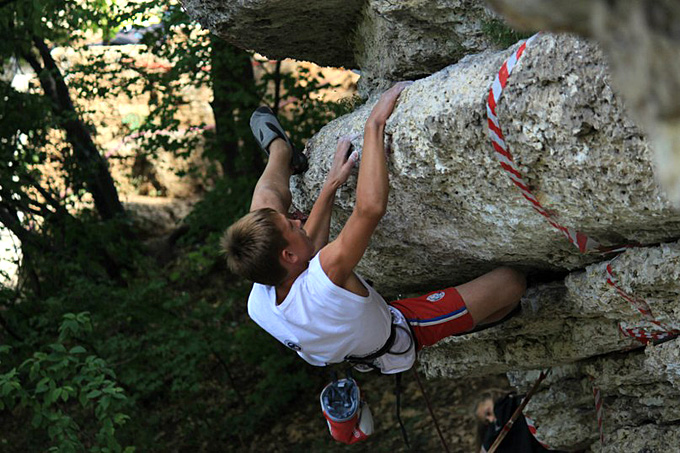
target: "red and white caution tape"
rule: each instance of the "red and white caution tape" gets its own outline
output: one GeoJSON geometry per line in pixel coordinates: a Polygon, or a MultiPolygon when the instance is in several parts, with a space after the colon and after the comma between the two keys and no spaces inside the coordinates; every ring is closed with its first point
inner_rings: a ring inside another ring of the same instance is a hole
{"type": "Polygon", "coordinates": [[[504,62],[491,85],[486,106],[487,110],[489,135],[497,158],[511,180],[520,190],[523,197],[529,201],[534,209],[545,218],[554,227],[563,233],[567,239],[583,253],[601,248],[600,244],[586,235],[574,229],[562,225],[546,210],[532,193],[528,185],[524,180],[515,162],[507,144],[496,113],[496,109],[503,90],[507,85],[508,79],[527,46],[535,40],[538,33],[521,44],[517,50],[504,62]]]}
{"type": "Polygon", "coordinates": [[[619,330],[625,336],[633,338],[644,344],[647,344],[652,341],[662,341],[680,335],[680,330],[656,320],[647,302],[626,292],[620,287],[612,270],[612,264],[616,258],[607,264],[606,268],[607,278],[607,283],[616,289],[617,293],[624,299],[628,301],[633,307],[637,309],[644,319],[644,323],[633,326],[623,322],[619,323],[619,330]]]}
{"type": "MultiPolygon", "coordinates": [[[[502,65],[491,86],[486,105],[487,111],[489,135],[497,158],[513,184],[519,188],[523,197],[531,203],[532,208],[545,218],[552,226],[561,232],[582,253],[593,251],[604,253],[611,253],[624,251],[632,245],[627,245],[619,247],[604,247],[598,242],[585,234],[574,229],[560,224],[550,212],[544,208],[537,198],[533,195],[528,185],[523,178],[516,164],[502,132],[496,110],[500,97],[508,82],[509,77],[528,45],[532,44],[538,34],[521,43],[518,48],[502,65]]],[[[622,334],[636,339],[646,344],[650,341],[663,340],[680,334],[680,330],[674,329],[655,320],[650,308],[646,301],[632,296],[621,289],[617,283],[612,270],[610,261],[606,267],[607,275],[607,283],[614,287],[620,296],[631,303],[647,321],[650,326],[638,326],[630,327],[624,323],[619,323],[619,328],[622,334]]],[[[599,388],[593,387],[600,440],[604,444],[602,396],[599,388]]],[[[531,432],[535,437],[536,429],[531,419],[527,417],[527,423],[531,432]]]]}
{"type": "Polygon", "coordinates": [[[629,302],[636,308],[645,319],[650,320],[654,320],[651,309],[647,303],[642,299],[637,298],[623,291],[618,284],[612,270],[612,260],[606,265],[607,279],[607,283],[616,289],[616,290],[620,296],[629,302]]]}
{"type": "Polygon", "coordinates": [[[598,387],[593,386],[593,394],[595,402],[596,413],[599,435],[600,433],[600,440],[601,444],[604,444],[605,438],[604,439],[603,416],[603,402],[601,393],[598,387]]]}
{"type": "MultiPolygon", "coordinates": [[[[560,224],[550,212],[546,210],[532,193],[519,171],[507,144],[496,113],[496,109],[502,93],[508,82],[509,77],[526,48],[537,38],[538,33],[521,44],[518,48],[502,65],[491,86],[487,101],[487,110],[489,134],[496,157],[514,185],[520,189],[522,196],[530,202],[533,209],[543,216],[551,225],[564,234],[567,239],[583,253],[594,251],[602,253],[613,253],[622,251],[634,245],[627,245],[616,247],[604,247],[599,242],[583,233],[572,228],[560,224]]],[[[620,330],[624,335],[635,338],[646,343],[651,339],[667,338],[680,332],[670,328],[666,328],[660,323],[655,321],[648,306],[645,301],[629,295],[618,286],[612,272],[610,263],[607,267],[607,282],[614,287],[621,296],[628,301],[648,320],[660,328],[664,332],[649,332],[644,327],[640,326],[633,329],[620,325],[620,330]]]]}
{"type": "Polygon", "coordinates": [[[542,445],[545,449],[550,450],[550,447],[545,443],[541,441],[537,435],[537,430],[536,425],[533,419],[525,415],[524,415],[528,428],[531,434],[533,435],[537,442],[542,445]]]}

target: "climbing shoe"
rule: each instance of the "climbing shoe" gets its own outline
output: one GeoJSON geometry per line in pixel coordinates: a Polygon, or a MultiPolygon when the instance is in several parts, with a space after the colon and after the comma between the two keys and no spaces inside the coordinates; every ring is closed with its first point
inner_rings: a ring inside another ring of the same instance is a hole
{"type": "Polygon", "coordinates": [[[293,174],[299,174],[304,172],[308,169],[307,157],[301,152],[296,150],[271,109],[266,106],[259,106],[252,115],[250,121],[250,126],[254,136],[259,145],[268,157],[269,153],[268,147],[274,139],[279,138],[283,139],[291,147],[292,151],[291,162],[290,166],[293,174]]]}

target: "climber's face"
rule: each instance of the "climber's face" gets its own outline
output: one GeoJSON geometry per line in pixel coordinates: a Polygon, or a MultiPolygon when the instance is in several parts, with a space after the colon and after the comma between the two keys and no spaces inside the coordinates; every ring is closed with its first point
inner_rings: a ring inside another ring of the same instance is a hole
{"type": "Polygon", "coordinates": [[[487,398],[478,404],[475,411],[476,418],[481,422],[489,424],[494,423],[496,419],[494,412],[494,404],[492,398],[487,398]]]}
{"type": "Polygon", "coordinates": [[[283,237],[287,241],[287,245],[284,249],[282,259],[287,262],[296,263],[300,265],[306,266],[306,264],[313,256],[315,249],[311,239],[303,228],[300,220],[289,219],[286,215],[280,214],[278,225],[283,237]]]}

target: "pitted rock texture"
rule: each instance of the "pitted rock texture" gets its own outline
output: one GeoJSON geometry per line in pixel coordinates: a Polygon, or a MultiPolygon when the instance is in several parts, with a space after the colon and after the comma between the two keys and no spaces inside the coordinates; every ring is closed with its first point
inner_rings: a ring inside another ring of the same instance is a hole
{"type": "MultiPolygon", "coordinates": [[[[387,127],[391,192],[389,207],[358,270],[388,298],[459,284],[504,263],[523,268],[531,275],[553,273],[555,282],[532,285],[522,301],[522,313],[499,327],[449,339],[421,353],[420,366],[430,375],[460,377],[507,372],[513,386],[525,393],[543,368],[552,367],[552,372],[525,412],[537,422],[539,439],[553,447],[571,451],[638,452],[675,451],[680,443],[680,339],[647,348],[620,333],[619,323],[640,324],[641,314],[607,282],[606,266],[613,256],[583,255],[530,206],[497,163],[487,134],[485,102],[493,77],[513,49],[498,51],[482,30],[496,16],[477,0],[446,0],[294,2],[290,0],[186,0],[186,9],[214,32],[236,44],[274,58],[289,57],[362,69],[361,92],[371,98],[353,113],[330,123],[307,144],[311,170],[293,182],[294,204],[308,212],[329,169],[338,137],[360,133],[378,94],[392,80],[424,77],[405,91],[387,127]],[[600,447],[592,388],[597,385],[604,399],[605,445],[600,447]]],[[[596,44],[569,36],[542,34],[526,51],[511,76],[496,112],[517,165],[535,196],[564,225],[578,229],[606,245],[640,243],[610,262],[620,289],[646,301],[657,319],[677,327],[680,315],[680,213],[671,203],[680,200],[679,49],[680,4],[667,0],[489,0],[502,15],[525,28],[576,32],[599,41],[614,74],[596,44]]],[[[356,175],[337,194],[331,235],[336,235],[354,208],[356,175]]],[[[361,138],[352,141],[361,152],[361,138]]]]}
{"type": "Polygon", "coordinates": [[[671,200],[680,204],[680,99],[677,95],[680,89],[680,3],[670,0],[576,0],[572,1],[548,0],[488,0],[492,5],[514,25],[534,30],[572,31],[595,39],[603,48],[611,63],[613,78],[617,88],[623,95],[632,114],[647,130],[655,146],[658,175],[671,200]]]}
{"type": "Polygon", "coordinates": [[[362,72],[359,89],[364,93],[387,88],[393,81],[417,79],[431,74],[457,61],[464,56],[497,47],[485,32],[484,28],[498,17],[481,0],[412,0],[396,2],[385,0],[368,0],[364,7],[362,20],[357,29],[354,41],[356,61],[362,72]]]}
{"type": "MultiPolygon", "coordinates": [[[[406,90],[385,129],[392,147],[389,162],[391,191],[388,209],[358,270],[388,297],[459,284],[501,263],[519,266],[528,270],[572,270],[603,259],[596,255],[583,255],[530,206],[499,165],[489,142],[484,103],[493,77],[511,50],[470,56],[425,79],[419,80],[406,90]]],[[[573,227],[608,245],[632,242],[651,244],[680,238],[680,212],[675,211],[655,182],[647,139],[628,118],[617,96],[610,90],[607,67],[596,47],[571,36],[542,35],[528,48],[512,74],[496,111],[508,144],[528,184],[546,209],[553,211],[562,224],[573,227]]],[[[307,212],[322,185],[331,162],[337,139],[343,135],[360,134],[375,99],[353,112],[329,124],[307,143],[310,171],[293,182],[294,205],[307,212]]],[[[355,177],[338,193],[332,230],[336,235],[354,207],[355,177]]],[[[354,146],[361,150],[361,138],[353,140],[354,146]]]]}
{"type": "MultiPolygon", "coordinates": [[[[552,448],[572,451],[590,446],[590,451],[625,452],[652,451],[673,451],[677,448],[680,431],[676,426],[680,419],[680,391],[646,366],[646,356],[653,347],[624,353],[614,354],[570,365],[552,368],[551,373],[530,401],[524,412],[536,422],[537,437],[552,448]],[[593,388],[599,388],[603,401],[604,448],[600,447],[593,388]]],[[[509,381],[522,392],[527,392],[538,378],[538,371],[508,373],[509,381]]],[[[676,344],[666,343],[673,348],[678,348],[677,339],[676,344]]]]}
{"type": "Polygon", "coordinates": [[[391,81],[423,77],[439,70],[468,54],[476,53],[495,46],[484,30],[485,25],[498,18],[482,0],[409,0],[396,2],[387,0],[298,1],[294,0],[248,0],[239,2],[226,0],[186,0],[184,5],[188,12],[205,27],[233,44],[246,49],[254,50],[271,58],[292,58],[311,61],[320,65],[353,68],[360,68],[362,72],[361,89],[363,93],[383,88],[391,81]]]}

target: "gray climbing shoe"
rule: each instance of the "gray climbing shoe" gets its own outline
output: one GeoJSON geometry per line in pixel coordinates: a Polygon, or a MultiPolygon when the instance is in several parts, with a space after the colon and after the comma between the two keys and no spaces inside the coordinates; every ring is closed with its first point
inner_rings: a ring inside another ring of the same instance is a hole
{"type": "Polygon", "coordinates": [[[269,155],[268,147],[274,139],[280,138],[286,141],[292,149],[292,154],[290,166],[294,174],[299,174],[304,172],[308,169],[307,157],[301,152],[296,150],[271,109],[265,106],[259,106],[252,115],[250,121],[250,126],[254,136],[259,145],[266,154],[269,155]]]}

